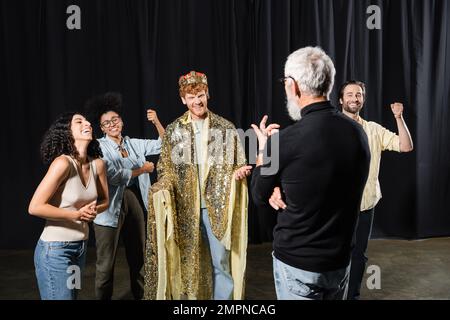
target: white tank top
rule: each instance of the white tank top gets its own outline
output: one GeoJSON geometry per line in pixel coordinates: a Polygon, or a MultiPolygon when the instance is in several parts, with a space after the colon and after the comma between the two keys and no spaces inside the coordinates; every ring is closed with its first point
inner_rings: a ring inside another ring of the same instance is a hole
{"type": "MultiPolygon", "coordinates": [[[[97,173],[94,159],[89,162],[90,170],[88,181],[86,186],[84,186],[79,175],[75,161],[70,156],[65,156],[71,161],[70,172],[65,183],[61,184],[48,203],[54,206],[69,210],[77,210],[87,204],[97,199],[97,186],[96,188],[97,173]]],[[[78,241],[88,239],[89,231],[88,223],[79,221],[57,221],[47,220],[45,227],[40,238],[44,241],[78,241]]]]}

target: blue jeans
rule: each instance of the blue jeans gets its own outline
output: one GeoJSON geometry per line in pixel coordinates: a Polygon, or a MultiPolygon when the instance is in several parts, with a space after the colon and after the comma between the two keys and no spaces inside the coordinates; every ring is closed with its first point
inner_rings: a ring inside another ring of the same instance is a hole
{"type": "Polygon", "coordinates": [[[201,209],[201,226],[203,238],[209,245],[212,260],[213,274],[213,286],[214,300],[228,300],[233,298],[234,283],[230,271],[230,253],[213,234],[209,220],[207,209],[201,209]]]}
{"type": "Polygon", "coordinates": [[[350,267],[328,272],[320,273],[306,271],[301,269],[295,268],[284,263],[279,260],[273,254],[273,264],[276,293],[279,300],[342,300],[346,299],[348,284],[350,267]]]}
{"type": "Polygon", "coordinates": [[[39,240],[36,247],[34,256],[35,270],[37,280],[41,299],[46,300],[75,300],[77,297],[77,292],[81,287],[81,275],[85,265],[87,244],[87,241],[61,242],[47,242],[39,240]]]}

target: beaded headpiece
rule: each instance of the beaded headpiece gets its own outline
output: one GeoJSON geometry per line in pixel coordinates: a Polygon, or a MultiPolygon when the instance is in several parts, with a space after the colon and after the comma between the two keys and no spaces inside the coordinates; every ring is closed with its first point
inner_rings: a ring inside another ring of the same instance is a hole
{"type": "Polygon", "coordinates": [[[190,71],[187,75],[182,75],[179,79],[179,84],[180,88],[193,84],[203,84],[208,85],[206,75],[202,73],[194,71],[190,71]]]}

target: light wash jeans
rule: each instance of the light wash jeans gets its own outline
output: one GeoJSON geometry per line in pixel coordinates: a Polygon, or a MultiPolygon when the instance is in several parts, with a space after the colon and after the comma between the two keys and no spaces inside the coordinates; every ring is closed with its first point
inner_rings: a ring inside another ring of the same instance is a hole
{"type": "Polygon", "coordinates": [[[276,293],[279,300],[345,300],[347,294],[350,266],[345,268],[333,271],[321,273],[310,272],[290,266],[280,261],[272,253],[273,259],[273,269],[276,293]]]}
{"type": "Polygon", "coordinates": [[[202,235],[209,245],[212,260],[213,274],[213,286],[214,300],[229,300],[233,298],[234,283],[230,271],[230,251],[226,250],[224,246],[220,242],[214,235],[211,229],[207,209],[201,209],[201,223],[202,235]]]}
{"type": "Polygon", "coordinates": [[[46,300],[76,300],[77,296],[77,286],[81,284],[81,277],[85,264],[86,257],[87,241],[61,242],[47,242],[39,240],[36,247],[34,256],[35,270],[37,280],[41,299],[46,300]]]}

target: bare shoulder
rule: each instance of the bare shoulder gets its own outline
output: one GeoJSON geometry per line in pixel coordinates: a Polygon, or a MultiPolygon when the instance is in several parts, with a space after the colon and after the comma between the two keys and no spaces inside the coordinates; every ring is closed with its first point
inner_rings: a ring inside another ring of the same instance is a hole
{"type": "Polygon", "coordinates": [[[102,172],[104,172],[105,168],[105,164],[103,160],[100,158],[98,158],[93,160],[97,169],[97,171],[101,173],[102,172]]]}
{"type": "Polygon", "coordinates": [[[68,160],[67,156],[62,155],[60,156],[59,156],[53,160],[50,166],[50,168],[60,170],[67,170],[69,169],[71,164],[69,158],[68,160]]]}
{"type": "Polygon", "coordinates": [[[71,165],[70,161],[66,156],[62,155],[54,159],[50,165],[49,169],[48,170],[48,174],[52,175],[53,176],[64,177],[68,175],[70,171],[70,167],[71,165]]]}

